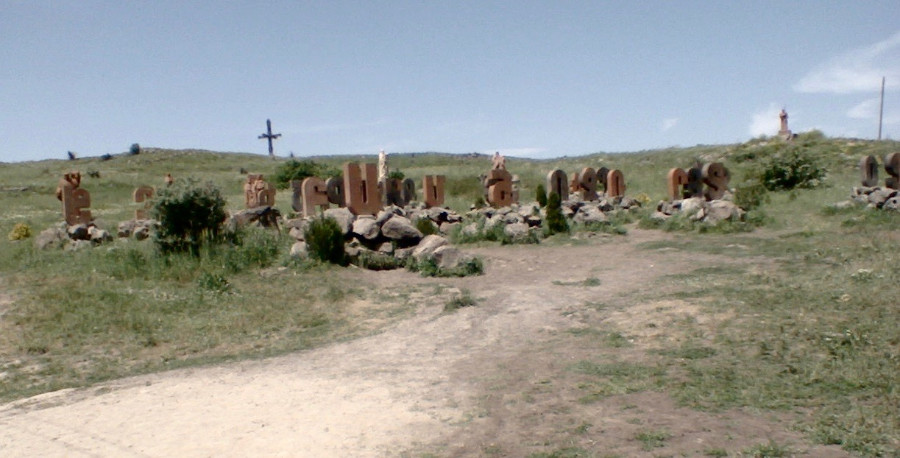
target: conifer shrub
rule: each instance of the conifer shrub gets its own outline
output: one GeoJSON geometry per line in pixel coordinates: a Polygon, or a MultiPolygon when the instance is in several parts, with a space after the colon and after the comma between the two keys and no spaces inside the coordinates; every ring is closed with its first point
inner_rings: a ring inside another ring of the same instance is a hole
{"type": "Polygon", "coordinates": [[[163,253],[188,252],[196,256],[200,254],[200,248],[206,244],[222,242],[222,227],[226,217],[225,207],[226,202],[219,189],[210,182],[202,184],[194,178],[178,179],[170,186],[160,189],[153,201],[150,215],[160,223],[153,240],[163,253]]]}
{"type": "Polygon", "coordinates": [[[546,207],[548,202],[546,190],[543,184],[539,184],[536,188],[536,200],[541,208],[546,207]]]}
{"type": "Polygon", "coordinates": [[[546,209],[545,227],[545,231],[548,236],[557,233],[568,232],[569,228],[566,219],[561,210],[561,199],[558,193],[554,192],[551,192],[548,197],[546,209]]]}
{"type": "Polygon", "coordinates": [[[344,238],[340,227],[336,220],[330,217],[321,216],[312,220],[305,230],[304,234],[309,254],[311,257],[320,261],[342,265],[346,265],[346,257],[344,249],[344,238]]]}

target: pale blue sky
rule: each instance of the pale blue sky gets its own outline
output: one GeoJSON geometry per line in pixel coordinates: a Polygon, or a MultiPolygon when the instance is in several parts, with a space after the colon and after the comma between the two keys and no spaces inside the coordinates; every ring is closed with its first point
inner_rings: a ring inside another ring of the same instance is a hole
{"type": "Polygon", "coordinates": [[[887,76],[884,137],[900,138],[900,7],[895,0],[882,2],[514,1],[90,1],[0,0],[0,162],[63,158],[69,149],[85,156],[124,152],[135,141],[146,147],[191,148],[268,154],[265,141],[257,139],[269,117],[282,138],[275,142],[276,154],[301,156],[354,153],[439,151],[453,153],[502,151],[509,155],[543,157],[739,142],[778,130],[777,111],[786,106],[794,132],[818,128],[830,136],[876,137],[881,76],[887,76]]]}

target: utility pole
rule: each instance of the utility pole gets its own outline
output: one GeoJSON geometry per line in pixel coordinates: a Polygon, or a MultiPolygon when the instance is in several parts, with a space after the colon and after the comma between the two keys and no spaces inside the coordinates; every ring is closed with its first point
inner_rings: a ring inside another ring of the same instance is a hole
{"type": "Polygon", "coordinates": [[[882,127],[883,113],[884,95],[885,81],[885,77],[883,77],[882,80],[881,90],[880,103],[879,121],[878,134],[878,140],[880,141],[882,137],[882,127]]]}

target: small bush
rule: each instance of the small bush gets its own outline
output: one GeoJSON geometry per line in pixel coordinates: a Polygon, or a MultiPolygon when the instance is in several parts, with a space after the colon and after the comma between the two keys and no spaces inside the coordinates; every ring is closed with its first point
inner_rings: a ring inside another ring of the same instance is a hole
{"type": "Polygon", "coordinates": [[[436,234],[439,232],[438,227],[428,218],[417,218],[415,221],[415,226],[424,236],[436,234]]]}
{"type": "Polygon", "coordinates": [[[231,273],[238,273],[250,267],[258,267],[262,268],[269,267],[278,257],[281,246],[278,235],[270,230],[259,228],[239,229],[232,237],[232,245],[223,255],[223,260],[226,270],[231,273]]]}
{"type": "Polygon", "coordinates": [[[768,191],[789,190],[797,188],[813,188],[823,185],[826,177],[826,170],[818,164],[814,158],[794,148],[775,155],[765,161],[762,165],[759,174],[759,181],[768,191]]]}
{"type": "Polygon", "coordinates": [[[546,208],[545,229],[544,227],[545,232],[548,236],[557,233],[568,232],[569,228],[566,219],[561,210],[561,200],[559,195],[555,192],[550,192],[546,208]]]}
{"type": "Polygon", "coordinates": [[[471,295],[470,290],[463,289],[458,295],[454,295],[451,299],[446,302],[443,308],[444,312],[451,312],[464,307],[474,306],[477,302],[471,295]]]}
{"type": "Polygon", "coordinates": [[[205,290],[217,293],[225,293],[230,290],[231,286],[227,279],[223,275],[216,273],[212,273],[204,271],[200,273],[196,280],[197,286],[204,290],[205,290]]]}
{"type": "Polygon", "coordinates": [[[8,235],[8,239],[11,241],[23,240],[31,237],[32,233],[30,226],[24,223],[16,223],[13,228],[8,235]]]}
{"type": "Polygon", "coordinates": [[[301,181],[306,178],[314,176],[326,179],[330,177],[338,177],[342,175],[340,171],[332,167],[323,164],[319,164],[311,160],[306,160],[300,161],[292,159],[278,167],[272,179],[277,188],[285,189],[289,187],[292,180],[296,180],[301,181]]]}
{"type": "Polygon", "coordinates": [[[333,218],[321,216],[312,220],[305,230],[305,238],[310,256],[321,261],[342,265],[346,264],[346,257],[344,249],[344,238],[340,227],[337,222],[333,218]]]}
{"type": "Polygon", "coordinates": [[[354,262],[354,264],[366,269],[375,271],[390,270],[396,269],[404,266],[404,262],[390,255],[382,253],[365,251],[367,252],[361,252],[354,262]]]}
{"type": "Polygon", "coordinates": [[[546,207],[548,202],[547,194],[545,188],[543,184],[539,184],[536,188],[536,200],[541,208],[546,207]]]}
{"type": "Polygon", "coordinates": [[[753,210],[770,201],[766,188],[762,183],[756,182],[749,182],[737,186],[735,189],[734,202],[737,206],[745,210],[753,210]]]}
{"type": "Polygon", "coordinates": [[[188,252],[199,256],[200,249],[204,244],[220,242],[222,225],[226,217],[225,208],[226,202],[218,188],[211,183],[200,184],[196,180],[190,178],[177,180],[170,186],[160,189],[154,201],[151,211],[152,217],[161,223],[155,235],[154,240],[163,253],[178,252],[188,252]]]}
{"type": "Polygon", "coordinates": [[[401,171],[398,169],[394,169],[394,170],[389,172],[387,178],[401,181],[405,178],[405,174],[401,171]]]}
{"type": "Polygon", "coordinates": [[[137,155],[141,153],[141,146],[137,143],[133,143],[130,148],[129,150],[130,154],[135,155],[137,155]]]}

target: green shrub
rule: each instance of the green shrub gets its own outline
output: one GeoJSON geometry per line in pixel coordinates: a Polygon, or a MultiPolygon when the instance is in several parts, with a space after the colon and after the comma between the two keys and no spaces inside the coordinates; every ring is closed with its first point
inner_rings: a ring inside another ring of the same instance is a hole
{"type": "Polygon", "coordinates": [[[566,219],[561,210],[561,200],[559,194],[555,192],[551,192],[548,197],[546,209],[545,228],[544,227],[545,233],[549,236],[558,233],[568,232],[569,228],[566,219]]]}
{"type": "Polygon", "coordinates": [[[8,239],[11,241],[23,240],[31,237],[32,233],[30,226],[24,223],[16,223],[11,231],[8,235],[8,239]]]}
{"type": "Polygon", "coordinates": [[[536,186],[536,199],[540,207],[546,207],[548,202],[547,194],[545,188],[542,183],[536,186]]]}
{"type": "Polygon", "coordinates": [[[430,277],[463,277],[483,274],[483,261],[477,257],[473,257],[460,264],[456,267],[448,269],[440,268],[432,257],[427,257],[418,262],[412,258],[408,259],[406,266],[409,271],[418,273],[423,276],[430,277]]]}
{"type": "Polygon", "coordinates": [[[338,177],[342,175],[340,171],[332,167],[323,164],[319,164],[311,160],[304,160],[300,161],[292,159],[278,167],[272,179],[277,188],[285,189],[289,187],[292,180],[296,180],[301,181],[306,178],[314,176],[326,179],[330,177],[338,177]]]}
{"type": "Polygon", "coordinates": [[[826,177],[826,171],[824,167],[820,166],[814,158],[796,148],[792,148],[770,157],[762,163],[758,181],[769,191],[790,190],[797,188],[814,188],[823,184],[826,177]]]}
{"type": "Polygon", "coordinates": [[[353,263],[364,269],[379,271],[396,269],[404,266],[404,262],[390,255],[384,253],[364,251],[357,258],[353,263]]]}
{"type": "Polygon", "coordinates": [[[424,236],[436,234],[439,232],[436,224],[426,217],[421,218],[417,218],[415,221],[415,226],[424,236]]]}
{"type": "Polygon", "coordinates": [[[269,267],[278,257],[281,246],[277,233],[263,228],[247,228],[238,230],[232,237],[232,245],[222,254],[225,268],[231,273],[238,273],[250,267],[258,267],[262,268],[269,267]]]}
{"type": "Polygon", "coordinates": [[[178,179],[170,186],[160,189],[153,203],[151,214],[153,218],[159,221],[160,225],[154,237],[156,244],[164,253],[177,252],[188,252],[199,256],[200,249],[204,244],[221,242],[222,225],[226,217],[225,208],[226,202],[218,188],[209,182],[200,185],[196,179],[178,179]]]}
{"type": "Polygon", "coordinates": [[[759,182],[750,182],[735,186],[734,203],[739,207],[745,210],[749,210],[756,209],[764,203],[768,203],[770,200],[765,186],[759,182]]]}
{"type": "Polygon", "coordinates": [[[344,249],[344,239],[341,229],[336,220],[330,217],[321,216],[313,219],[307,227],[304,234],[310,256],[321,261],[342,265],[346,264],[346,257],[344,249]]]}
{"type": "Polygon", "coordinates": [[[133,155],[137,155],[141,153],[141,147],[138,143],[134,143],[130,146],[129,152],[133,155]]]}
{"type": "Polygon", "coordinates": [[[405,178],[405,174],[401,171],[398,169],[394,169],[394,170],[389,172],[387,178],[401,181],[405,178]]]}

